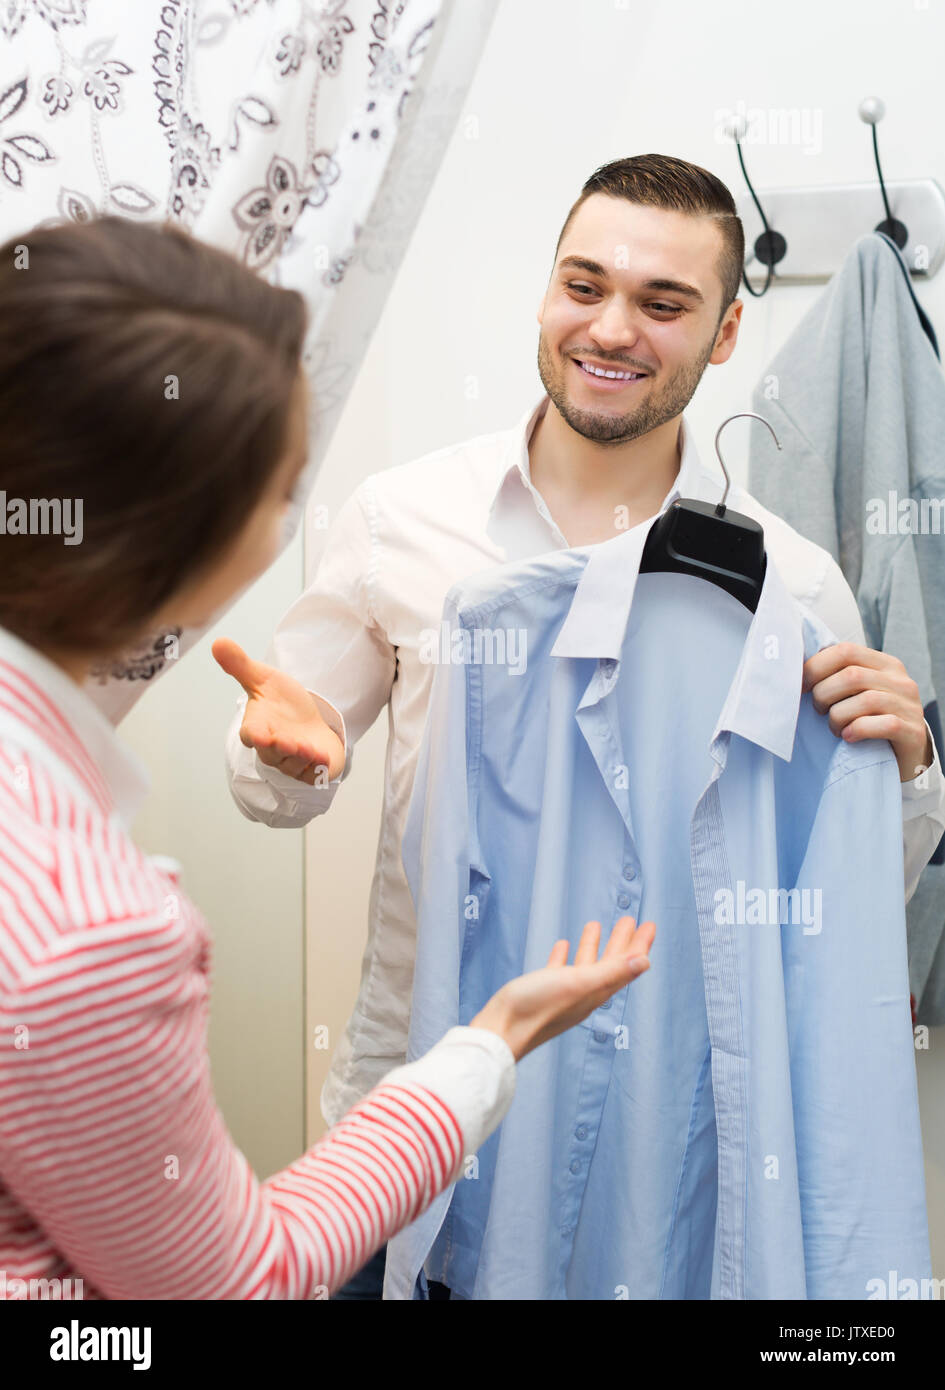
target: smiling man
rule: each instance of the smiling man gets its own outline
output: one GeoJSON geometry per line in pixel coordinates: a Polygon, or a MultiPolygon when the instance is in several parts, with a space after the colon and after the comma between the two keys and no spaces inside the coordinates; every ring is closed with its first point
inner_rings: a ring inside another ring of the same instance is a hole
{"type": "MultiPolygon", "coordinates": [[[[281,619],[264,665],[225,638],[214,643],[214,656],[243,688],[227,743],[231,791],[244,815],[275,827],[298,827],[327,810],[350,767],[353,747],[387,705],[390,719],[382,822],[359,996],[322,1095],[323,1116],[330,1125],[405,1056],[414,961],[415,917],[401,859],[401,841],[434,674],[428,634],[439,630],[444,597],[452,584],[482,569],[560,548],[596,544],[655,517],[678,496],[718,501],[724,485],[716,463],[702,464],[684,412],[707,366],[727,362],[736,344],[743,303],[737,298],[744,255],[743,233],[730,192],[713,174],[676,158],[650,154],[609,163],[588,178],[561,231],[549,282],[539,308],[538,371],[545,391],[512,428],[455,445],[366,478],[338,513],[314,582],[281,619]]],[[[914,683],[897,660],[866,648],[855,598],[834,560],[743,491],[732,487],[728,502],[763,525],[767,552],[792,594],[826,623],[839,641],[806,662],[805,681],[837,737],[890,739],[901,776],[907,900],[945,828],[945,782],[914,683]]],[[[383,1250],[338,1297],[380,1298],[384,1271],[383,1250]]]]}

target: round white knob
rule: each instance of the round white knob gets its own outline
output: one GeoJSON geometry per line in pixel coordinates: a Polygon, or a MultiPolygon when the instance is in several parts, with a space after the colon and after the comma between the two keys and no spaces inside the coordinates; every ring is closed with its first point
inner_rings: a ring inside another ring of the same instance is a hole
{"type": "Polygon", "coordinates": [[[879,97],[869,97],[862,100],[858,107],[859,118],[866,123],[874,125],[883,119],[885,112],[885,104],[879,97]]]}

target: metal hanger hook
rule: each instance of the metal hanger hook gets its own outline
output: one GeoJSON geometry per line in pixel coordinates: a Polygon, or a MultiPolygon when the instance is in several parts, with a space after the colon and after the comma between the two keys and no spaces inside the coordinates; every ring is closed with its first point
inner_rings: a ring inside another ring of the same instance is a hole
{"type": "Polygon", "coordinates": [[[765,417],[753,412],[738,412],[724,420],[718,429],[715,438],[715,449],[725,480],[725,487],[722,498],[716,509],[717,515],[724,515],[726,498],[730,487],[730,476],[725,466],[719,446],[719,438],[726,425],[736,418],[754,418],[764,423],[771,433],[778,449],[782,449],[773,428],[765,417]]]}

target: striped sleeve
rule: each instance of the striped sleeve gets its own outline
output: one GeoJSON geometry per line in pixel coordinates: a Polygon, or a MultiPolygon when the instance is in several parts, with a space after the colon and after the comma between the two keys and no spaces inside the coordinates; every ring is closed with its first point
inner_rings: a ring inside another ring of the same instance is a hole
{"type": "MultiPolygon", "coordinates": [[[[515,1067],[513,1055],[502,1038],[482,1028],[454,1027],[425,1056],[392,1072],[297,1164],[262,1185],[273,1204],[291,1217],[293,1203],[304,1199],[319,1231],[320,1267],[328,1273],[322,1281],[332,1291],[341,1285],[391,1236],[422,1213],[437,1194],[458,1178],[464,1156],[474,1153],[504,1117],[514,1093],[515,1067]]],[[[318,1279],[317,1267],[303,1274],[303,1285],[318,1279]]]]}
{"type": "Polygon", "coordinates": [[[261,1184],[230,1136],[213,1098],[206,1041],[206,986],[202,972],[168,970],[177,949],[166,924],[138,922],[89,933],[89,939],[37,972],[30,988],[0,1002],[0,1177],[71,1267],[105,1298],[216,1299],[304,1299],[331,1295],[394,1233],[416,1218],[459,1174],[463,1160],[501,1120],[511,1100],[515,1062],[503,1039],[479,1029],[455,1029],[427,1054],[380,1084],[298,1161],[261,1184]],[[29,1045],[18,1049],[10,1040],[26,1036],[29,1045]]]}

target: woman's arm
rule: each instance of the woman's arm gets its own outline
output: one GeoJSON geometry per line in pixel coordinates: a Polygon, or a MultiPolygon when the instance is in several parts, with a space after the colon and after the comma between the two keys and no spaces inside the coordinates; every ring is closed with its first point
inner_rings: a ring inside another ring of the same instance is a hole
{"type": "MultiPolygon", "coordinates": [[[[338,1288],[394,1232],[415,1218],[458,1174],[464,1153],[476,1148],[503,1117],[514,1091],[514,1058],[503,1038],[484,1029],[456,1028],[419,1061],[397,1069],[299,1160],[261,1184],[229,1134],[212,1092],[207,1033],[209,991],[206,930],[194,908],[183,899],[177,920],[141,916],[111,921],[68,934],[19,972],[18,987],[0,993],[0,1179],[85,1282],[106,1298],[312,1298],[338,1288]]],[[[71,864],[65,872],[79,886],[93,866],[71,864]]],[[[117,875],[98,864],[99,883],[117,875]]]]}
{"type": "Polygon", "coordinates": [[[118,1299],[313,1298],[338,1288],[388,1237],[414,1219],[459,1174],[464,1154],[473,1152],[500,1122],[513,1096],[514,1059],[581,1018],[646,967],[652,924],[633,934],[631,918],[618,921],[598,962],[599,924],[589,924],[571,968],[566,941],[558,944],[547,967],[504,985],[471,1026],[454,1028],[419,1060],[395,1070],[302,1158],[261,1184],[232,1140],[213,1096],[207,1042],[211,937],[197,908],[110,823],[23,841],[18,868],[4,872],[4,930],[0,955],[0,1182],[51,1243],[97,1295],[118,1299]]]}

